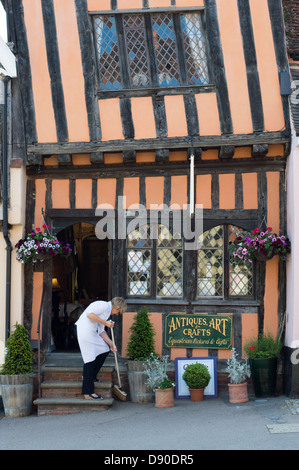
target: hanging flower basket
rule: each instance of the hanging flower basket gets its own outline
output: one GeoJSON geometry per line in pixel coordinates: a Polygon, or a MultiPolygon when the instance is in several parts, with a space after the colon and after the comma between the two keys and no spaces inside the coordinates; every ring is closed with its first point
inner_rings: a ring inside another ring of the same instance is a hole
{"type": "MultiPolygon", "coordinates": [[[[56,236],[53,236],[46,231],[43,233],[40,228],[36,228],[36,230],[29,233],[24,239],[20,239],[16,245],[17,251],[17,260],[23,263],[32,263],[41,262],[52,258],[57,255],[64,257],[69,257],[72,251],[69,244],[65,244],[59,241],[56,236]]],[[[50,227],[44,224],[42,228],[46,230],[50,227]]]]}
{"type": "Polygon", "coordinates": [[[262,261],[270,260],[277,254],[282,260],[286,260],[287,255],[291,250],[291,244],[289,238],[284,235],[279,236],[272,232],[272,228],[268,227],[265,231],[261,231],[258,227],[250,232],[250,234],[244,237],[240,236],[236,238],[235,242],[231,246],[233,257],[251,262],[255,259],[262,261]]]}

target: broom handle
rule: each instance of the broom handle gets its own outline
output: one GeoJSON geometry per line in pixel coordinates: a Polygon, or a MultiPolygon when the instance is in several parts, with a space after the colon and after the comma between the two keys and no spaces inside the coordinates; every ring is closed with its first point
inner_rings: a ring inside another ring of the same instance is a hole
{"type": "MultiPolygon", "coordinates": [[[[121,388],[121,383],[119,371],[117,356],[117,352],[115,350],[114,352],[115,361],[117,373],[119,385],[119,388],[121,388]]],[[[115,349],[115,345],[113,329],[112,327],[110,330],[111,331],[111,335],[114,348],[115,349]]]]}

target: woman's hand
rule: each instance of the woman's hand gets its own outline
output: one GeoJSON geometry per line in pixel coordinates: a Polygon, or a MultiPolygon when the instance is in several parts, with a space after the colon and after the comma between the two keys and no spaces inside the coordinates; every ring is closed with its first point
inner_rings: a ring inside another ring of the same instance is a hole
{"type": "Polygon", "coordinates": [[[117,347],[113,345],[113,342],[110,346],[111,351],[113,352],[117,352],[117,347]]]}
{"type": "Polygon", "coordinates": [[[111,320],[107,320],[109,321],[106,321],[106,326],[110,328],[113,328],[115,324],[116,323],[111,320]]]}

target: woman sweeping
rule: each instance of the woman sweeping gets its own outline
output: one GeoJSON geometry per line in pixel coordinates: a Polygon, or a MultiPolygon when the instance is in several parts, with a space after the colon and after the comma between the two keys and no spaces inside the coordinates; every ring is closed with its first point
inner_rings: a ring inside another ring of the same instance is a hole
{"type": "Polygon", "coordinates": [[[105,330],[105,327],[114,328],[114,322],[108,318],[112,315],[123,314],[126,310],[126,304],[122,298],[116,297],[109,302],[101,301],[96,301],[90,304],[84,311],[76,323],[78,341],[84,364],[83,371],[82,393],[86,399],[102,399],[101,395],[94,393],[94,382],[97,380],[96,377],[106,358],[110,351],[117,351],[105,330]]]}

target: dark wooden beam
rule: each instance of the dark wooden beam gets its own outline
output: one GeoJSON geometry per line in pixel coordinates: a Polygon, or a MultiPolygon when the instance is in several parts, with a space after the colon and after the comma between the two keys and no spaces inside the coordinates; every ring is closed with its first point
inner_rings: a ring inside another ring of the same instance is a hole
{"type": "Polygon", "coordinates": [[[220,147],[219,152],[219,159],[231,159],[234,155],[235,151],[235,147],[230,145],[226,145],[228,146],[224,146],[220,147]]]}
{"type": "MultiPolygon", "coordinates": [[[[190,138],[186,137],[161,138],[157,139],[134,139],[129,137],[125,140],[119,140],[96,142],[79,142],[27,144],[27,154],[56,155],[67,153],[76,154],[80,153],[113,152],[121,152],[124,150],[152,151],[154,149],[187,149],[190,145],[190,138]]],[[[205,136],[193,136],[193,146],[205,149],[220,147],[225,145],[240,146],[244,147],[261,144],[288,144],[290,137],[279,131],[277,132],[268,132],[257,134],[245,134],[205,136]]]]}

